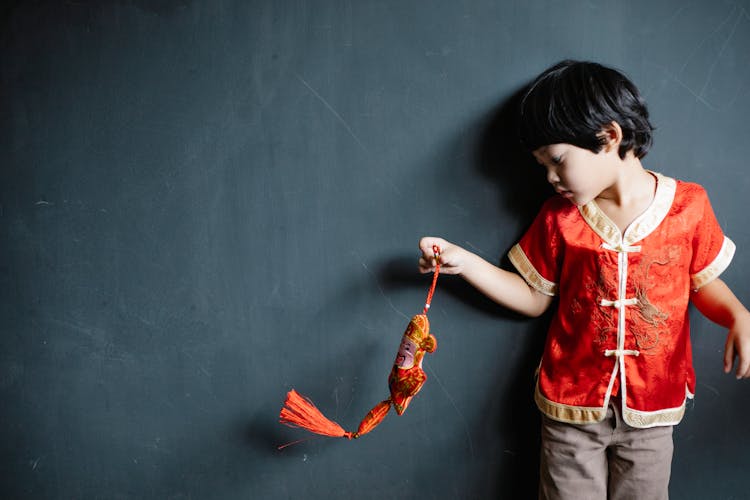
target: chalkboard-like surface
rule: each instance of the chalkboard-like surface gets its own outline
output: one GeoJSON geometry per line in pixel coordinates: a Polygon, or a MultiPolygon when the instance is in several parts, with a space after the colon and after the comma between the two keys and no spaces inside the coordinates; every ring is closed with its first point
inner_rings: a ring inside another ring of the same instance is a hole
{"type": "MultiPolygon", "coordinates": [[[[0,495],[4,498],[343,498],[534,498],[536,489],[539,418],[532,399],[534,369],[541,352],[547,318],[525,320],[499,309],[455,278],[441,278],[429,315],[440,346],[424,361],[429,380],[403,417],[392,415],[373,433],[355,442],[314,438],[279,451],[276,446],[308,437],[304,432],[279,426],[276,419],[287,389],[297,388],[348,429],[387,394],[386,378],[407,319],[421,310],[430,277],[417,275],[417,239],[424,234],[443,235],[498,263],[550,193],[541,170],[513,147],[512,97],[542,69],[562,58],[594,59],[622,69],[643,89],[657,127],[655,146],[644,162],[649,168],[706,186],[721,224],[740,249],[724,279],[748,302],[747,118],[750,107],[750,5],[746,2],[559,1],[317,2],[146,0],[14,2],[2,8],[0,63],[0,405],[0,495]]],[[[749,388],[720,373],[724,332],[695,314],[692,328],[699,391],[677,431],[671,495],[678,499],[744,498],[747,494],[749,388]]]]}

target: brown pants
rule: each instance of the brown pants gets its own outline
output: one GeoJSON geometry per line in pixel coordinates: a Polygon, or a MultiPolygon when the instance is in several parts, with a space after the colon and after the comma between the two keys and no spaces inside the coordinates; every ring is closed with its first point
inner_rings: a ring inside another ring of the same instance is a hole
{"type": "Polygon", "coordinates": [[[562,423],[543,417],[539,500],[668,500],[668,487],[673,449],[672,426],[644,429],[633,428],[624,423],[618,404],[610,404],[605,420],[600,423],[580,425],[562,423]]]}

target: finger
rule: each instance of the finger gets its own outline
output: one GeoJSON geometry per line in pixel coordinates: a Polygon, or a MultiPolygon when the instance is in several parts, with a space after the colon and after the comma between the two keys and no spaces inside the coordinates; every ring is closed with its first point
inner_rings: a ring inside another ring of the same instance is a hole
{"type": "Polygon", "coordinates": [[[730,373],[732,368],[735,354],[734,351],[734,345],[732,336],[728,334],[727,340],[725,345],[724,364],[724,373],[730,373]]]}
{"type": "Polygon", "coordinates": [[[750,377],[750,360],[745,356],[739,356],[738,361],[736,373],[736,378],[739,379],[746,378],[750,377]]]}
{"type": "Polygon", "coordinates": [[[420,251],[425,255],[432,255],[432,247],[436,239],[432,237],[423,237],[419,243],[420,251]]]}
{"type": "Polygon", "coordinates": [[[442,248],[444,247],[446,242],[443,239],[434,237],[424,237],[420,240],[420,244],[419,244],[421,252],[427,257],[434,256],[435,252],[435,247],[442,248]]]}
{"type": "Polygon", "coordinates": [[[421,273],[426,273],[431,272],[433,271],[435,266],[434,261],[434,259],[429,259],[429,260],[424,257],[420,257],[419,262],[419,269],[421,273]]]}

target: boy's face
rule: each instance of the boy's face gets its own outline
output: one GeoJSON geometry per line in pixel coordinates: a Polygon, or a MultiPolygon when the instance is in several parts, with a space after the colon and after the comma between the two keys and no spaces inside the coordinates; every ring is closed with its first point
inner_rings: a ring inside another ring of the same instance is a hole
{"type": "Polygon", "coordinates": [[[616,181],[620,163],[616,148],[609,149],[605,148],[598,153],[566,143],[543,146],[533,151],[534,158],[547,170],[547,180],[559,194],[578,206],[583,205],[593,200],[612,187],[616,181]]]}

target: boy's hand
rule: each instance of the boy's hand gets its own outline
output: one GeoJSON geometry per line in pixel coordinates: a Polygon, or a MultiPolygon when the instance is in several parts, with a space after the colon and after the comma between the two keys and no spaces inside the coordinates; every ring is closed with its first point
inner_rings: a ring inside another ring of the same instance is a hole
{"type": "Polygon", "coordinates": [[[462,256],[465,252],[462,248],[447,241],[441,238],[433,237],[423,237],[420,241],[419,246],[422,254],[419,260],[419,269],[421,273],[429,273],[434,271],[436,263],[433,247],[436,244],[440,249],[440,255],[441,273],[450,274],[460,274],[462,271],[463,261],[462,256]]]}
{"type": "Polygon", "coordinates": [[[518,274],[504,270],[473,253],[459,246],[440,238],[432,237],[423,237],[419,243],[421,254],[419,261],[419,269],[423,274],[435,271],[436,261],[432,246],[438,246],[440,250],[440,271],[449,274],[460,274],[462,278],[493,301],[516,312],[529,316],[535,317],[540,315],[548,308],[552,301],[552,297],[539,292],[528,285],[524,279],[518,274]]]}
{"type": "Polygon", "coordinates": [[[724,369],[725,373],[729,373],[733,367],[735,358],[737,358],[737,367],[735,373],[737,379],[750,378],[750,314],[744,313],[737,317],[730,328],[725,346],[724,365],[724,369]]]}

